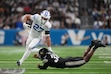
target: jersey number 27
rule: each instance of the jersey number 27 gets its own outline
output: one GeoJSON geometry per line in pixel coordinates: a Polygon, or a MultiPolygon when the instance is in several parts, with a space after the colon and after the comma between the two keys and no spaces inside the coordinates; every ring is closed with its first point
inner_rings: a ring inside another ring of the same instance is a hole
{"type": "Polygon", "coordinates": [[[34,30],[35,30],[39,32],[42,32],[44,29],[40,26],[37,24],[36,24],[33,26],[34,30]]]}

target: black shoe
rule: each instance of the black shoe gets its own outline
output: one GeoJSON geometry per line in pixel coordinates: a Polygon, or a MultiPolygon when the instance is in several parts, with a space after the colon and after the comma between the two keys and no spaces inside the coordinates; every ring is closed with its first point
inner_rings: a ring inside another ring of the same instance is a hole
{"type": "Polygon", "coordinates": [[[91,43],[92,44],[88,47],[92,48],[95,44],[96,43],[101,41],[98,40],[92,40],[91,43]]]}
{"type": "Polygon", "coordinates": [[[102,41],[97,41],[95,44],[94,49],[93,47],[94,50],[98,48],[99,47],[107,47],[105,45],[100,42],[102,41]]]}
{"type": "Polygon", "coordinates": [[[17,64],[19,67],[20,65],[20,61],[18,59],[17,64]]]}

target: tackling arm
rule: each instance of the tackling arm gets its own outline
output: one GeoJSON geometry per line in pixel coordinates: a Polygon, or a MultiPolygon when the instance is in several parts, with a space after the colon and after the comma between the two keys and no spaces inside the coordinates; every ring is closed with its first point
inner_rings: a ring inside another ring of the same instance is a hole
{"type": "Polygon", "coordinates": [[[40,64],[37,66],[39,69],[47,69],[48,66],[46,62],[42,67],[40,64]]]}
{"type": "Polygon", "coordinates": [[[51,62],[49,62],[51,58],[46,55],[46,56],[47,57],[43,58],[42,62],[43,60],[43,65],[41,66],[40,64],[36,66],[40,69],[47,69],[50,63],[51,62]]]}

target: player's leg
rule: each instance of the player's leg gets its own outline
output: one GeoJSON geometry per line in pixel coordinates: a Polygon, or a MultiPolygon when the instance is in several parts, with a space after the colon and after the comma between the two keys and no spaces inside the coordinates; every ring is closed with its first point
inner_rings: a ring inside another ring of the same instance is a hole
{"type": "Polygon", "coordinates": [[[88,54],[83,57],[86,62],[88,62],[94,53],[95,50],[91,50],[87,53],[88,54]]]}
{"type": "Polygon", "coordinates": [[[85,57],[88,53],[90,50],[94,45],[97,41],[98,40],[92,40],[89,46],[85,52],[84,51],[84,56],[82,57],[85,57]]]}
{"type": "Polygon", "coordinates": [[[94,44],[94,48],[89,51],[86,55],[86,56],[83,57],[86,62],[88,62],[94,53],[97,48],[100,47],[104,47],[106,46],[102,44],[101,41],[96,41],[94,44]]]}
{"type": "Polygon", "coordinates": [[[69,57],[64,59],[65,61],[65,67],[71,68],[78,67],[79,67],[85,64],[86,63],[84,59],[82,58],[84,57],[69,57]]]}
{"type": "MultiPolygon", "coordinates": [[[[30,55],[31,51],[32,50],[26,50],[22,57],[19,61],[20,65],[25,61],[23,60],[26,60],[29,55],[30,55]]],[[[18,64],[18,66],[19,66],[19,65],[18,64]]]]}
{"type": "Polygon", "coordinates": [[[83,57],[85,57],[87,55],[91,48],[89,46],[86,51],[84,53],[83,57]]]}
{"type": "Polygon", "coordinates": [[[21,59],[17,61],[17,65],[20,66],[23,62],[25,58],[26,57],[28,57],[26,56],[30,54],[30,50],[29,52],[28,47],[31,42],[33,38],[30,36],[28,36],[28,38],[26,42],[26,50],[21,59]]]}
{"type": "MultiPolygon", "coordinates": [[[[20,60],[19,59],[20,65],[22,64],[24,60],[26,60],[33,50],[37,45],[39,43],[40,39],[36,38],[34,39],[33,39],[29,45],[30,46],[27,46],[26,52],[25,52],[20,60]]],[[[36,48],[36,52],[38,50],[39,52],[39,49],[36,48]]],[[[19,65],[18,64],[18,66],[19,66],[19,65]]]]}

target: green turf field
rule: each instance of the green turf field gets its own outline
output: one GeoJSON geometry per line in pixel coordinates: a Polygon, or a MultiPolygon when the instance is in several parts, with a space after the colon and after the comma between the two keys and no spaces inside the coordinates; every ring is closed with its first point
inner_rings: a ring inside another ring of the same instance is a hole
{"type": "MultiPolygon", "coordinates": [[[[12,46],[14,47],[8,46],[0,46],[0,74],[23,74],[21,73],[26,74],[111,74],[111,46],[109,46],[105,48],[99,48],[95,53],[89,62],[81,67],[77,68],[70,68],[60,69],[48,67],[48,69],[46,70],[39,70],[36,66],[37,63],[43,63],[40,60],[36,59],[33,58],[33,54],[35,53],[32,53],[28,58],[22,65],[23,66],[18,67],[16,64],[16,61],[21,58],[25,50],[25,47],[17,46],[18,47],[12,46]]],[[[73,56],[82,56],[84,52],[87,47],[88,46],[65,46],[61,47],[59,46],[55,46],[57,47],[52,47],[56,54],[57,54],[62,57],[73,56]]]]}

